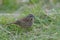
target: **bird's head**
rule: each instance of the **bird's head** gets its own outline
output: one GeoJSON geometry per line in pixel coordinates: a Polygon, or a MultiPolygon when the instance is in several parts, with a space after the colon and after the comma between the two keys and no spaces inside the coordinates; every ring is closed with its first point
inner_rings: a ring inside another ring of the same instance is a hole
{"type": "Polygon", "coordinates": [[[27,20],[32,21],[34,20],[34,15],[33,14],[29,14],[26,18],[27,20]]]}

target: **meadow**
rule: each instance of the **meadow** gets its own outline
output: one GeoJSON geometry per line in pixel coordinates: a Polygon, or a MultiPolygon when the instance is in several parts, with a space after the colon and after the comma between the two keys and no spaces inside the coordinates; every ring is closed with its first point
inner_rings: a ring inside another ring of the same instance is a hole
{"type": "MultiPolygon", "coordinates": [[[[60,8],[53,6],[54,7],[49,10],[52,12],[47,12],[46,14],[44,7],[43,9],[43,4],[40,0],[39,4],[37,0],[37,3],[32,4],[34,3],[30,4],[28,3],[27,5],[27,3],[21,6],[21,4],[18,8],[14,8],[16,7],[18,6],[13,6],[13,10],[14,9],[12,13],[12,9],[11,8],[7,8],[7,6],[5,11],[4,9],[5,7],[1,10],[0,15],[0,40],[60,40],[60,8]],[[27,29],[19,27],[16,25],[15,24],[7,25],[6,24],[16,21],[18,19],[20,19],[28,15],[29,14],[33,14],[35,16],[34,21],[34,23],[31,28],[25,28],[27,29]],[[8,10],[8,11],[7,12],[7,10],[8,10]],[[15,14],[16,14],[16,15],[15,16],[15,14]]],[[[34,2],[36,2],[35,0],[34,2]]],[[[48,8],[49,8],[49,7],[48,6],[48,8]]]]}

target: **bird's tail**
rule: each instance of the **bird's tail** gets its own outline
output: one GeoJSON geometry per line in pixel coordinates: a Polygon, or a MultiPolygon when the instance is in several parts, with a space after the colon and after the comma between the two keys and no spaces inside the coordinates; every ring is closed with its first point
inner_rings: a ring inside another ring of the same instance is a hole
{"type": "Polygon", "coordinates": [[[14,23],[8,23],[5,25],[9,25],[14,23]]]}

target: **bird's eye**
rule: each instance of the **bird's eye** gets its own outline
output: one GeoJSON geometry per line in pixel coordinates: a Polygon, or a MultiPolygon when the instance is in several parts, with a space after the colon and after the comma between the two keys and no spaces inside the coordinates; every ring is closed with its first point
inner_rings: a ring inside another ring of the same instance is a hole
{"type": "Polygon", "coordinates": [[[32,20],[32,19],[33,18],[29,19],[32,20]]]}

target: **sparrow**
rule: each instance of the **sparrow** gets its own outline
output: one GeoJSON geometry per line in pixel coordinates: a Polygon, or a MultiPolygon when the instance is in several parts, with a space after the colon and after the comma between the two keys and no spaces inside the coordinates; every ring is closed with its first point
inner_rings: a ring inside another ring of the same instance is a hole
{"type": "Polygon", "coordinates": [[[29,14],[29,15],[21,19],[15,21],[15,22],[9,24],[16,24],[17,25],[25,28],[26,27],[31,27],[33,25],[34,21],[34,15],[33,14],[29,14]]]}

